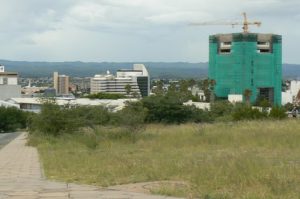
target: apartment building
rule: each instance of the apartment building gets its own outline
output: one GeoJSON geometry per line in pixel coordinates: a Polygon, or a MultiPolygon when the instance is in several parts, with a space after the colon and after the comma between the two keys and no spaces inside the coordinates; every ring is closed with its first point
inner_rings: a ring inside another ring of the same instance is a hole
{"type": "Polygon", "coordinates": [[[68,95],[69,93],[69,76],[63,75],[59,75],[58,72],[54,72],[53,77],[53,84],[56,91],[56,94],[59,95],[68,95]]]}

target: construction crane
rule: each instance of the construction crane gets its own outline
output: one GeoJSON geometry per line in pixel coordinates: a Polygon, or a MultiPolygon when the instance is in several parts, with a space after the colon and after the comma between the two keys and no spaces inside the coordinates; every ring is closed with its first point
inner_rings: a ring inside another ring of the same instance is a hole
{"type": "Polygon", "coordinates": [[[231,25],[234,29],[234,26],[240,25],[244,26],[242,28],[244,33],[249,33],[249,25],[255,25],[259,27],[260,27],[262,23],[258,21],[249,22],[247,16],[246,12],[243,12],[242,14],[244,18],[244,19],[243,23],[239,22],[211,22],[195,23],[190,23],[189,25],[195,26],[206,25],[231,25]]]}

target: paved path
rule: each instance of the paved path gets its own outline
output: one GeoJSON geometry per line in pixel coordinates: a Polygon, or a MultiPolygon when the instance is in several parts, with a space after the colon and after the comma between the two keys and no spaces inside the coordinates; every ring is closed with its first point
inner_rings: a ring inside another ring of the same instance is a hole
{"type": "Polygon", "coordinates": [[[0,149],[10,142],[10,141],[14,139],[19,135],[21,134],[19,133],[0,133],[0,149]]]}
{"type": "Polygon", "coordinates": [[[65,198],[71,198],[94,199],[98,198],[107,199],[167,199],[165,198],[171,199],[171,197],[157,196],[143,194],[124,191],[103,189],[93,186],[70,184],[49,181],[44,178],[43,177],[38,157],[37,151],[34,147],[25,146],[26,142],[26,134],[23,133],[0,150],[0,199],[10,198],[11,199],[23,199],[58,198],[56,199],[65,198]]]}

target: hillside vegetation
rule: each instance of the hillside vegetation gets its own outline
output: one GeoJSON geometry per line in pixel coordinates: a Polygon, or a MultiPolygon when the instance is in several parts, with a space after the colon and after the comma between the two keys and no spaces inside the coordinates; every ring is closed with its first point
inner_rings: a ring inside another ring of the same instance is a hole
{"type": "Polygon", "coordinates": [[[82,128],[75,133],[56,136],[49,134],[30,134],[30,144],[37,146],[47,178],[70,182],[86,183],[103,186],[141,182],[158,181],[168,180],[185,182],[186,186],[179,187],[161,186],[151,190],[152,193],[195,198],[294,198],[300,198],[300,123],[296,120],[284,120],[282,121],[263,121],[205,124],[190,124],[174,125],[150,124],[139,130],[138,134],[134,136],[122,127],[107,127],[82,128]]]}

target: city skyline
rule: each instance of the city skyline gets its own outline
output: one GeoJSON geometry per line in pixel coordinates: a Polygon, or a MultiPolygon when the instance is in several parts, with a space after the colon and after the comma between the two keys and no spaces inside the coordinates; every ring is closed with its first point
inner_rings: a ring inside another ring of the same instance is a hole
{"type": "Polygon", "coordinates": [[[247,12],[250,21],[262,21],[262,27],[250,27],[250,32],[269,33],[283,35],[283,63],[300,63],[300,58],[295,50],[300,43],[298,37],[300,30],[296,25],[300,25],[300,15],[297,10],[300,5],[300,1],[292,0],[285,2],[281,0],[246,0],[242,1],[234,0],[228,0],[225,7],[224,1],[218,0],[205,1],[189,0],[182,2],[176,2],[169,0],[97,0],[66,0],[54,1],[46,0],[42,1],[30,0],[25,2],[16,0],[2,0],[0,11],[0,39],[1,43],[0,54],[0,59],[32,61],[70,61],[99,62],[103,61],[124,62],[156,61],[173,62],[181,61],[192,62],[208,62],[208,35],[220,33],[242,32],[241,26],[232,27],[228,26],[188,26],[192,22],[242,22],[242,12],[247,12]]]}

